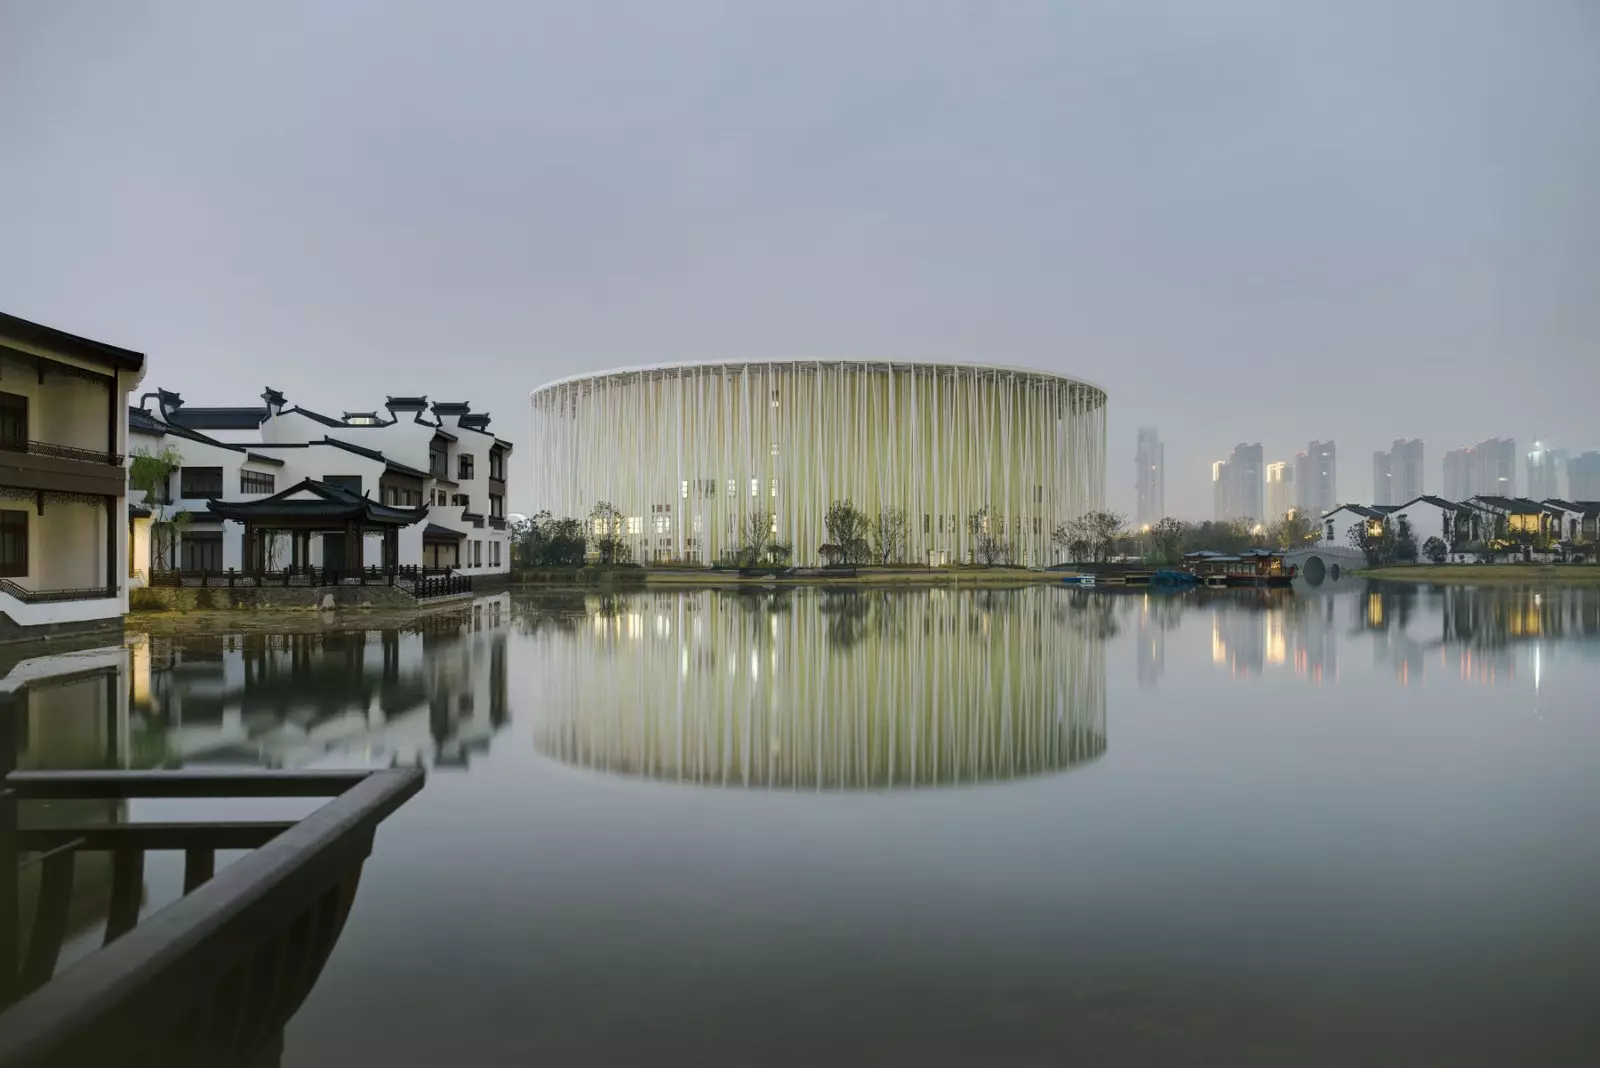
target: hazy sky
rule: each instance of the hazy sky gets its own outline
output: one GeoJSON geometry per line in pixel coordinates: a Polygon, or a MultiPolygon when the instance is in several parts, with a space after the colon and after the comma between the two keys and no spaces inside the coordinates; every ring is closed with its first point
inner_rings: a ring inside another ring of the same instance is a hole
{"type": "Polygon", "coordinates": [[[615,365],[707,357],[818,356],[974,359],[1080,374],[1110,390],[1109,501],[1131,508],[1135,427],[1153,423],[1166,439],[1168,511],[1209,515],[1209,463],[1241,440],[1263,441],[1270,460],[1331,436],[1341,448],[1341,497],[1368,497],[1372,450],[1403,434],[1427,440],[1430,491],[1445,448],[1494,434],[1600,449],[1600,5],[1591,0],[1090,3],[638,2],[400,4],[386,0],[253,3],[14,0],[0,11],[0,309],[151,354],[148,380],[202,404],[250,403],[268,383],[309,408],[372,409],[390,392],[469,400],[514,441],[524,437],[528,390],[553,377],[615,365]]]}

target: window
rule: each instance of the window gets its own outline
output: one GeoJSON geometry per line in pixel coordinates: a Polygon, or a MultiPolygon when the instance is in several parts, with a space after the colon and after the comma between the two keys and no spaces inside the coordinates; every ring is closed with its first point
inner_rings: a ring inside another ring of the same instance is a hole
{"type": "Polygon", "coordinates": [[[448,504],[448,495],[443,489],[435,491],[435,504],[443,506],[448,504]]]}
{"type": "Polygon", "coordinates": [[[28,397],[0,391],[0,448],[15,450],[25,450],[29,438],[28,397]]]}
{"type": "Polygon", "coordinates": [[[680,494],[682,499],[688,499],[688,489],[689,485],[687,480],[681,480],[681,492],[680,494]]]}
{"type": "Polygon", "coordinates": [[[490,516],[494,518],[505,518],[503,496],[496,494],[489,494],[489,502],[490,516]]]}
{"type": "Polygon", "coordinates": [[[275,492],[275,476],[271,473],[240,469],[240,494],[271,494],[275,492]]]}
{"type": "Polygon", "coordinates": [[[495,449],[489,453],[490,465],[489,477],[496,480],[505,481],[505,454],[503,450],[495,449]]]}
{"type": "Polygon", "coordinates": [[[655,532],[659,535],[664,535],[670,533],[671,525],[671,515],[657,514],[654,518],[654,526],[655,532]]]}
{"type": "Polygon", "coordinates": [[[213,499],[223,497],[223,476],[221,467],[182,467],[181,472],[181,497],[188,499],[213,499]]]}
{"type": "Polygon", "coordinates": [[[204,532],[186,532],[182,538],[182,566],[183,570],[215,572],[222,570],[222,535],[220,531],[206,531],[204,532]]]}
{"type": "Polygon", "coordinates": [[[778,485],[779,487],[778,479],[774,478],[771,481],[770,495],[774,498],[778,496],[778,485]]]}
{"type": "Polygon", "coordinates": [[[466,494],[457,493],[452,495],[451,500],[451,505],[465,508],[469,507],[470,497],[466,494]]]}
{"type": "Polygon", "coordinates": [[[481,567],[483,556],[482,552],[483,544],[482,540],[474,540],[472,544],[473,546],[473,567],[481,567]]]}
{"type": "Polygon", "coordinates": [[[362,477],[355,475],[324,475],[322,481],[330,485],[359,496],[363,494],[362,477]]]}
{"type": "Polygon", "coordinates": [[[750,495],[755,498],[759,493],[759,479],[753,476],[750,480],[750,495]]]}
{"type": "Polygon", "coordinates": [[[930,533],[931,514],[925,513],[924,518],[923,531],[924,535],[930,533]]]}
{"type": "Polygon", "coordinates": [[[466,480],[474,477],[474,457],[470,454],[458,455],[458,478],[461,480],[466,480]]]}
{"type": "Polygon", "coordinates": [[[446,452],[441,449],[430,448],[429,457],[429,465],[430,475],[437,479],[448,479],[448,465],[446,452]]]}
{"type": "Polygon", "coordinates": [[[736,479],[729,479],[727,483],[727,493],[730,498],[734,497],[736,494],[736,479]]]}
{"type": "Polygon", "coordinates": [[[26,510],[9,510],[0,510],[0,576],[11,577],[21,577],[28,575],[28,514],[26,510]]]}
{"type": "Polygon", "coordinates": [[[627,518],[626,523],[626,530],[628,534],[636,535],[642,532],[642,516],[632,516],[627,518]]]}

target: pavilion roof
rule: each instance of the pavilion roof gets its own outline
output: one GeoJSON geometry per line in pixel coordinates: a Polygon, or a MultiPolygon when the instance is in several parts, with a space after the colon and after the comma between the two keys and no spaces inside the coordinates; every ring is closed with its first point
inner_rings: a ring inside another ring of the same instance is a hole
{"type": "Polygon", "coordinates": [[[224,519],[265,523],[275,520],[320,520],[348,522],[354,520],[373,526],[405,526],[426,519],[428,507],[408,508],[386,505],[338,486],[311,479],[306,479],[272,496],[248,501],[212,500],[208,506],[212,513],[224,519]]]}

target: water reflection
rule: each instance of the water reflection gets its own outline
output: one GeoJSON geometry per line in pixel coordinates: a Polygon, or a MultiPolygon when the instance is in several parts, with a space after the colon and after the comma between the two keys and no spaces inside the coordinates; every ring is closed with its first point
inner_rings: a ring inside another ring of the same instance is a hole
{"type": "Polygon", "coordinates": [[[463,767],[508,723],[506,625],[509,619],[509,597],[482,599],[468,610],[426,616],[403,628],[249,632],[177,637],[132,636],[129,651],[134,762],[139,765],[240,765],[289,768],[325,763],[372,765],[420,761],[442,767],[463,767]]]}
{"type": "Polygon", "coordinates": [[[533,732],[539,750],[561,761],[610,772],[692,783],[763,787],[866,789],[910,788],[1012,778],[1061,770],[1098,757],[1106,749],[1104,637],[1116,626],[1109,606],[1094,599],[1074,608],[1054,590],[984,591],[871,591],[800,589],[734,593],[721,591],[650,593],[585,598],[581,618],[573,601],[531,605],[526,628],[550,634],[533,652],[544,698],[533,732]]]}

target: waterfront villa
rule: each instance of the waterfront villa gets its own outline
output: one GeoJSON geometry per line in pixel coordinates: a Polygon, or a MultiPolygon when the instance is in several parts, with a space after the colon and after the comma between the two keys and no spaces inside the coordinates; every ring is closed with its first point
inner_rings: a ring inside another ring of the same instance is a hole
{"type": "Polygon", "coordinates": [[[123,469],[127,397],[144,375],[144,355],[0,313],[0,641],[120,626],[127,604],[124,564],[128,526],[125,516],[126,477],[123,469]]]}
{"type": "Polygon", "coordinates": [[[510,553],[505,497],[511,444],[490,432],[487,413],[472,413],[468,403],[429,403],[426,397],[388,397],[384,412],[345,412],[338,419],[287,403],[282,392],[267,388],[259,405],[233,408],[190,408],[177,393],[158,389],[129,412],[130,449],[139,455],[169,457],[172,469],[163,491],[132,493],[133,569],[143,582],[151,570],[205,572],[420,567],[479,577],[509,573],[510,553]]]}

